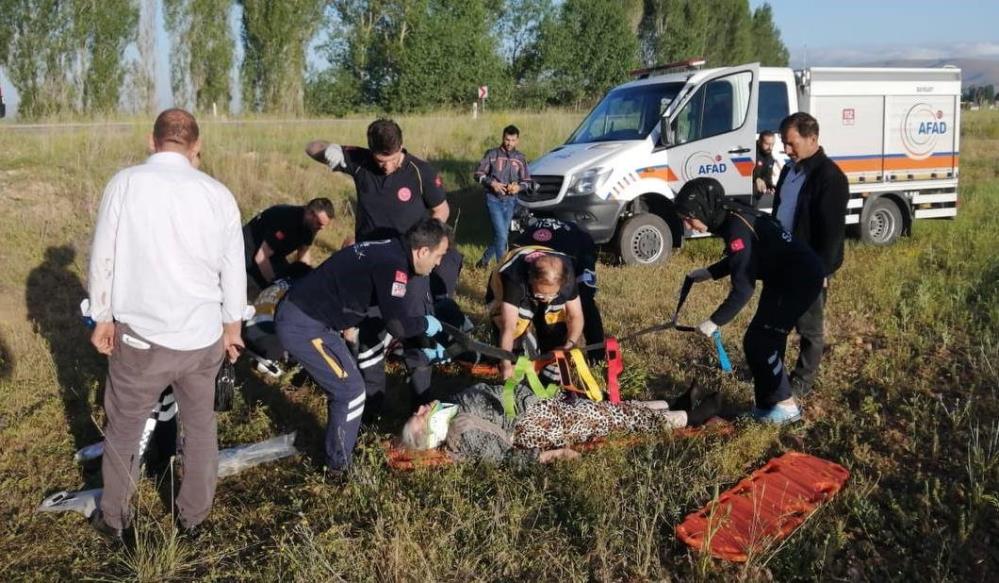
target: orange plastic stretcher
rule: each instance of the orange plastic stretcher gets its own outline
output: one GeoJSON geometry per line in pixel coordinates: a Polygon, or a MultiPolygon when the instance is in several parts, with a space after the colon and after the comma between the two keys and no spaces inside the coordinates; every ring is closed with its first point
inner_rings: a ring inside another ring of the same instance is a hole
{"type": "Polygon", "coordinates": [[[714,557],[735,562],[746,562],[751,555],[763,551],[774,543],[787,537],[796,529],[820,506],[841,490],[850,473],[838,464],[799,452],[789,452],[772,460],[698,511],[691,514],[675,529],[678,538],[693,549],[709,553],[714,557]]]}

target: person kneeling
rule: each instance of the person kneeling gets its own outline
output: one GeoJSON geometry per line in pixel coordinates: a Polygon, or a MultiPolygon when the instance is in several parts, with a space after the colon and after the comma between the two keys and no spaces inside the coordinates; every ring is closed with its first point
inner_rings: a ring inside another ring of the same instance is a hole
{"type": "MultiPolygon", "coordinates": [[[[511,251],[490,278],[486,299],[500,348],[513,352],[516,346],[525,353],[534,355],[556,349],[569,350],[581,342],[585,321],[570,257],[549,248],[536,246],[528,246],[511,251]]],[[[500,365],[503,380],[513,375],[513,363],[503,360],[500,365]]]]}
{"type": "Polygon", "coordinates": [[[509,417],[504,410],[503,386],[481,383],[472,386],[452,397],[453,403],[436,402],[421,407],[404,425],[400,439],[403,447],[413,450],[426,450],[442,446],[456,460],[479,459],[498,462],[510,457],[547,462],[557,459],[579,457],[571,446],[616,433],[650,433],[673,428],[701,425],[716,414],[720,405],[720,395],[716,392],[698,399],[693,389],[675,401],[672,410],[665,401],[632,401],[614,404],[605,401],[597,402],[562,393],[550,399],[539,398],[527,385],[521,384],[514,389],[515,414],[509,417]]]}

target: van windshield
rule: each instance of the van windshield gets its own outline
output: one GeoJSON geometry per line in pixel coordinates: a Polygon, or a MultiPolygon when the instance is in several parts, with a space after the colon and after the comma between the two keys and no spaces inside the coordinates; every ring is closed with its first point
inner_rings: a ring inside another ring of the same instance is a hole
{"type": "Polygon", "coordinates": [[[644,85],[616,90],[606,95],[569,138],[566,143],[572,144],[613,141],[638,140],[646,138],[660,120],[661,114],[684,86],[682,82],[644,85]]]}

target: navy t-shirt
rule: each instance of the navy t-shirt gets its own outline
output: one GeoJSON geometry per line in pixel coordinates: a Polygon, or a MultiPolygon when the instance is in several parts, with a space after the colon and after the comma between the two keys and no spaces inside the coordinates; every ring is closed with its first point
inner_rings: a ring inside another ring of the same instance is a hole
{"type": "Polygon", "coordinates": [[[276,205],[265,210],[257,215],[247,223],[257,249],[265,242],[270,246],[276,256],[283,257],[305,245],[312,245],[315,235],[304,223],[304,218],[306,210],[304,206],[284,205],[276,205]]]}
{"type": "Polygon", "coordinates": [[[378,168],[370,151],[366,148],[343,146],[344,162],[343,171],[353,177],[357,193],[357,213],[355,227],[355,237],[357,241],[369,241],[401,236],[420,220],[429,215],[428,211],[446,201],[446,195],[440,175],[430,164],[404,151],[404,158],[399,169],[387,176],[378,168]]]}

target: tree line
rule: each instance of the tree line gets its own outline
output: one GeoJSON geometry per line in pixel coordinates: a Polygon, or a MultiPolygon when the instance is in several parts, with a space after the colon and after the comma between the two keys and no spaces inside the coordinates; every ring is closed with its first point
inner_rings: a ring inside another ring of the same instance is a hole
{"type": "Polygon", "coordinates": [[[0,65],[20,95],[19,113],[26,118],[67,113],[110,113],[124,108],[141,111],[154,109],[155,17],[161,8],[169,38],[171,92],[177,105],[200,111],[228,111],[233,95],[240,95],[243,111],[335,115],[361,111],[414,111],[470,105],[480,84],[490,86],[490,105],[502,107],[582,106],[623,80],[631,69],[700,56],[712,67],[756,61],[766,65],[787,65],[788,55],[768,4],[752,10],[746,0],[281,0],[0,0],[0,65]],[[238,35],[229,23],[238,17],[238,35]]]}
{"type": "Polygon", "coordinates": [[[978,104],[976,105],[991,104],[996,98],[995,88],[993,84],[983,85],[984,86],[969,85],[964,91],[962,95],[962,101],[978,104]]]}

